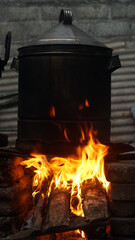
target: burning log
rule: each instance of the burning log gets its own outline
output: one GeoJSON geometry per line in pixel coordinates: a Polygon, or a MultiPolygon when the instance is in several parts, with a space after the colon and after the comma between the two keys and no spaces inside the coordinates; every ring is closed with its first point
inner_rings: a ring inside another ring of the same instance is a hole
{"type": "Polygon", "coordinates": [[[105,228],[107,224],[108,215],[107,210],[107,202],[105,194],[98,186],[94,185],[95,186],[90,185],[88,189],[88,186],[83,188],[83,206],[85,217],[71,216],[70,213],[70,195],[67,191],[55,189],[50,195],[48,204],[46,207],[48,212],[45,212],[44,208],[46,204],[44,199],[40,196],[35,207],[33,218],[33,224],[31,228],[25,231],[21,231],[9,238],[11,240],[26,240],[33,237],[50,234],[58,232],[65,232],[80,229],[84,230],[88,236],[92,236],[93,238],[99,237],[99,238],[105,234],[105,228]],[[44,222],[44,213],[46,217],[44,222]]]}
{"type": "Polygon", "coordinates": [[[55,232],[54,228],[55,229],[59,230],[58,229],[63,227],[64,226],[69,226],[70,220],[70,195],[67,191],[63,190],[59,190],[57,189],[53,191],[50,196],[48,206],[48,210],[46,215],[46,219],[44,224],[43,227],[43,231],[45,232],[49,230],[49,229],[53,229],[55,232]]]}
{"type": "Polygon", "coordinates": [[[44,209],[45,203],[46,202],[44,198],[43,199],[42,194],[39,198],[39,199],[35,207],[33,217],[33,226],[37,226],[40,230],[41,229],[42,219],[42,213],[44,209]]]}
{"type": "Polygon", "coordinates": [[[85,217],[87,222],[94,222],[103,220],[107,220],[108,218],[108,214],[107,201],[105,191],[103,192],[99,186],[94,186],[94,182],[92,185],[92,183],[86,187],[84,187],[83,192],[82,190],[84,196],[83,197],[83,209],[85,217]]]}

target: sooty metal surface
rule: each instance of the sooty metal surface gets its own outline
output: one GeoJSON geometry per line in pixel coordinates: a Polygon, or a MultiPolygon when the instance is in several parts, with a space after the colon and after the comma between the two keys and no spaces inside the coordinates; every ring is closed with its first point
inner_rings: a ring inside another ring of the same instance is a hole
{"type": "MultiPolygon", "coordinates": [[[[98,132],[98,137],[101,142],[108,143],[110,136],[110,114],[111,92],[111,72],[120,67],[119,56],[112,57],[112,49],[108,48],[103,44],[98,42],[76,27],[72,23],[72,12],[62,10],[59,19],[59,24],[55,27],[39,40],[19,49],[18,62],[19,60],[19,87],[18,138],[16,142],[16,146],[22,149],[29,141],[34,148],[40,142],[44,149],[48,149],[52,145],[61,147],[62,143],[71,149],[71,145],[76,145],[80,137],[80,128],[84,129],[86,125],[91,126],[92,123],[98,132]],[[66,128],[70,144],[65,138],[63,132],[66,128]],[[53,107],[53,116],[51,113],[53,107]]],[[[50,152],[54,153],[53,147],[50,152]]]]}

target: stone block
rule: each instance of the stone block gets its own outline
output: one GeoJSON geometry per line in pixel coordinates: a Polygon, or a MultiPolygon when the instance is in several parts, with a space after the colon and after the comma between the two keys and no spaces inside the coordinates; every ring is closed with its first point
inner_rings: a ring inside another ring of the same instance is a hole
{"type": "Polygon", "coordinates": [[[12,224],[12,217],[0,217],[0,231],[1,231],[5,232],[3,231],[7,232],[5,231],[11,232],[12,224]]]}
{"type": "MultiPolygon", "coordinates": [[[[126,3],[133,2],[135,0],[117,0],[118,3],[126,3]]],[[[111,0],[112,3],[116,3],[116,0],[111,0]]]]}
{"type": "Polygon", "coordinates": [[[22,22],[15,22],[17,23],[11,22],[1,22],[0,25],[0,30],[1,38],[4,39],[5,39],[6,35],[8,31],[11,31],[12,37],[12,42],[21,42],[23,43],[25,29],[24,31],[24,23],[22,22]]]}
{"type": "Polygon", "coordinates": [[[60,12],[62,9],[62,7],[58,6],[57,8],[54,4],[53,6],[51,5],[49,6],[42,6],[41,9],[41,20],[51,20],[49,21],[54,20],[56,20],[56,25],[59,21],[59,16],[60,12]]]}
{"type": "Polygon", "coordinates": [[[56,21],[47,21],[43,22],[43,21],[38,22],[34,22],[30,21],[32,22],[25,22],[24,25],[24,33],[23,31],[24,37],[24,41],[25,41],[24,45],[27,45],[28,43],[28,41],[33,41],[37,39],[40,39],[42,35],[43,35],[49,30],[56,25],[56,21]]]}
{"type": "MultiPolygon", "coordinates": [[[[11,46],[10,55],[11,57],[19,55],[18,54],[18,53],[17,49],[23,46],[23,42],[17,43],[13,43],[12,41],[11,46]]],[[[2,48],[2,53],[3,51],[2,57],[4,53],[4,48],[2,48]]]]}
{"type": "Polygon", "coordinates": [[[122,184],[112,183],[111,186],[111,194],[112,200],[116,200],[120,201],[118,200],[125,201],[135,201],[135,184],[122,184]]]}
{"type": "Polygon", "coordinates": [[[109,12],[109,6],[105,4],[91,4],[93,3],[81,6],[73,7],[72,9],[74,18],[77,19],[93,19],[108,18],[109,12]]]}
{"type": "Polygon", "coordinates": [[[116,217],[135,217],[135,201],[111,201],[109,204],[109,210],[111,214],[111,216],[116,217]]]}
{"type": "Polygon", "coordinates": [[[14,211],[12,209],[11,202],[4,201],[6,202],[0,202],[0,215],[1,217],[5,217],[10,216],[14,214],[14,211]]]}
{"type": "MultiPolygon", "coordinates": [[[[74,6],[73,6],[70,8],[73,14],[73,19],[77,19],[75,20],[82,19],[93,19],[108,18],[109,11],[109,7],[107,5],[103,4],[90,4],[92,5],[87,4],[86,5],[74,6]]],[[[45,6],[41,7],[41,19],[44,20],[57,20],[59,19],[59,15],[62,8],[62,6],[58,6],[56,9],[55,5],[51,6],[45,6]]]]}
{"type": "Polygon", "coordinates": [[[132,35],[135,35],[135,22],[131,22],[131,31],[132,35]]]}
{"type": "Polygon", "coordinates": [[[124,236],[127,237],[131,237],[131,238],[135,236],[135,218],[111,218],[110,227],[111,225],[111,233],[114,237],[114,235],[124,237],[124,236]]]}
{"type": "Polygon", "coordinates": [[[107,180],[112,183],[135,183],[135,161],[133,160],[129,160],[125,161],[121,161],[109,163],[106,165],[105,172],[107,180]]]}
{"type": "Polygon", "coordinates": [[[95,22],[93,21],[89,22],[88,20],[75,20],[74,23],[75,26],[79,28],[83,31],[87,33],[91,36],[94,37],[95,33],[94,35],[95,26],[95,22]]]}
{"type": "Polygon", "coordinates": [[[135,16],[135,4],[131,3],[132,4],[127,3],[129,4],[124,3],[126,4],[115,3],[117,4],[112,4],[112,18],[118,18],[116,19],[123,18],[134,18],[135,16]]]}
{"type": "MultiPolygon", "coordinates": [[[[14,22],[22,21],[33,20],[39,20],[39,11],[38,7],[31,6],[25,7],[9,6],[1,6],[0,9],[0,22],[11,22],[9,21],[14,22]]],[[[14,26],[15,28],[15,23],[14,26]]]]}
{"type": "Polygon", "coordinates": [[[111,21],[101,21],[96,23],[95,28],[96,37],[115,37],[128,36],[130,32],[130,27],[129,22],[125,21],[119,21],[113,20],[115,21],[109,20],[111,21]]]}

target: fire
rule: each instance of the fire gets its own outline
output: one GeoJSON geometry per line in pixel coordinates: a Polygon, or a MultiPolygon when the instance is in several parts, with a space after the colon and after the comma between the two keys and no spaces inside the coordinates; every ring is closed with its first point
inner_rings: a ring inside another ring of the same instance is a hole
{"type": "MultiPolygon", "coordinates": [[[[53,157],[48,161],[46,156],[42,155],[36,155],[32,158],[22,162],[21,164],[26,166],[28,168],[33,167],[35,168],[34,172],[35,174],[33,180],[33,196],[42,191],[41,190],[42,184],[45,179],[50,179],[50,186],[47,194],[50,195],[51,191],[55,188],[60,189],[62,188],[70,191],[71,196],[70,201],[70,208],[72,213],[78,216],[84,216],[82,205],[82,197],[81,190],[83,182],[87,180],[96,181],[98,180],[107,191],[110,183],[106,180],[104,172],[104,158],[108,151],[108,147],[102,144],[95,138],[92,129],[89,134],[89,140],[87,145],[82,147],[80,146],[76,149],[76,153],[77,157],[72,156],[67,158],[59,157],[53,157]]],[[[83,134],[83,140],[84,138],[84,132],[83,134]]]]}
{"type": "Polygon", "coordinates": [[[50,235],[42,236],[38,237],[37,240],[52,240],[50,239],[60,240],[64,239],[67,240],[74,239],[83,240],[87,240],[87,238],[84,232],[84,231],[78,229],[78,230],[71,231],[67,232],[57,233],[53,234],[53,236],[51,239],[50,235]]]}
{"type": "Polygon", "coordinates": [[[89,104],[87,98],[85,101],[85,107],[89,107],[89,104]]]}
{"type": "Polygon", "coordinates": [[[52,118],[55,117],[55,107],[53,105],[50,110],[50,115],[52,118]]]}
{"type": "Polygon", "coordinates": [[[67,131],[64,127],[64,134],[65,138],[69,143],[70,141],[67,134],[67,131]]]}
{"type": "Polygon", "coordinates": [[[79,106],[79,110],[81,110],[85,108],[83,107],[89,107],[89,103],[87,99],[85,99],[84,104],[80,104],[79,106]]]}
{"type": "Polygon", "coordinates": [[[84,104],[80,104],[79,106],[79,110],[82,110],[84,108],[83,105],[84,104]]]}

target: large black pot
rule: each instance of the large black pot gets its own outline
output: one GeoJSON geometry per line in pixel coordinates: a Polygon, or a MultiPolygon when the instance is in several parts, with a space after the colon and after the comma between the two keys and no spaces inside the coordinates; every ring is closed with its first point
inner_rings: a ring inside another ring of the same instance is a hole
{"type": "Polygon", "coordinates": [[[101,142],[105,143],[109,143],[110,135],[110,118],[111,96],[111,72],[121,66],[120,65],[118,56],[112,57],[112,49],[108,48],[104,45],[98,42],[76,27],[72,23],[72,12],[62,10],[59,19],[59,24],[53,29],[46,34],[43,38],[28,46],[20,48],[18,57],[19,65],[19,82],[18,131],[18,138],[16,142],[16,147],[24,150],[28,149],[30,152],[39,142],[40,151],[44,150],[45,152],[54,154],[68,151],[71,146],[77,145],[80,137],[80,128],[84,129],[87,124],[90,128],[91,123],[98,132],[98,137],[101,142]],[[65,131],[70,141],[69,143],[65,137],[65,131]],[[55,117],[54,115],[55,108],[55,117]]]}

